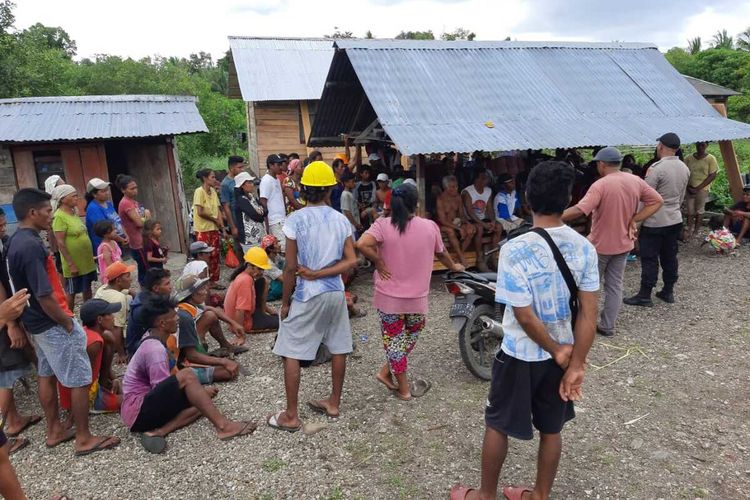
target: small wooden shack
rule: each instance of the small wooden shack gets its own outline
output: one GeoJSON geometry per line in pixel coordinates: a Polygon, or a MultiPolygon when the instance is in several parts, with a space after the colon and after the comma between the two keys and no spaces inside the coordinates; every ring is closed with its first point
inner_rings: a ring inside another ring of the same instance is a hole
{"type": "MultiPolygon", "coordinates": [[[[246,102],[248,136],[249,162],[251,170],[260,173],[265,166],[265,159],[269,154],[297,152],[302,159],[312,151],[307,145],[328,71],[334,52],[332,40],[320,38],[268,38],[229,36],[230,56],[228,94],[229,98],[241,98],[246,102]]],[[[326,160],[330,161],[339,149],[326,149],[322,151],[326,160]]]]}
{"type": "MultiPolygon", "coordinates": [[[[0,203],[9,215],[9,223],[15,222],[11,204],[13,195],[18,188],[33,187],[43,189],[46,178],[57,173],[78,190],[82,197],[81,214],[85,208],[83,197],[88,181],[95,176],[112,182],[120,173],[135,176],[139,186],[139,199],[163,224],[163,239],[171,250],[183,252],[187,250],[187,206],[182,185],[181,173],[174,135],[208,131],[191,96],[138,95],[113,96],[41,97],[0,100],[0,203]]],[[[117,205],[122,196],[117,189],[112,189],[113,202],[117,205]]]]}

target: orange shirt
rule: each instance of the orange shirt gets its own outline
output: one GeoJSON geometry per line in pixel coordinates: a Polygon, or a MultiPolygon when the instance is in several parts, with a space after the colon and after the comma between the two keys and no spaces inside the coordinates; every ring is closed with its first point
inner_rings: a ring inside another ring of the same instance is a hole
{"type": "Polygon", "coordinates": [[[249,333],[252,329],[252,316],[256,308],[256,297],[254,280],[248,273],[243,272],[231,283],[227,291],[224,301],[224,307],[225,311],[230,318],[237,320],[241,322],[246,333],[249,333]],[[239,312],[244,313],[244,318],[237,317],[239,312]]]}

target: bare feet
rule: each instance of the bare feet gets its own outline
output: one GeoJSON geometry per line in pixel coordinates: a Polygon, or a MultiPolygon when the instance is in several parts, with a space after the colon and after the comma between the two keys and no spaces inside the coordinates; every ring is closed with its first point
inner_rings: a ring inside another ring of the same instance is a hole
{"type": "Polygon", "coordinates": [[[328,398],[323,400],[314,400],[307,403],[309,408],[314,411],[318,413],[323,414],[331,418],[336,418],[340,416],[340,409],[338,405],[334,405],[328,398]]]}
{"type": "Polygon", "coordinates": [[[90,436],[86,439],[80,441],[76,440],[75,453],[79,456],[114,448],[120,444],[120,438],[113,436],[90,436]]]}
{"type": "Polygon", "coordinates": [[[393,391],[398,390],[398,387],[394,381],[391,373],[389,369],[387,364],[384,364],[378,372],[375,377],[379,382],[386,386],[389,390],[393,391]]]}
{"type": "Polygon", "coordinates": [[[253,421],[249,421],[237,422],[232,421],[221,431],[217,433],[220,440],[228,440],[233,438],[252,434],[257,428],[257,423],[253,421]]]}
{"type": "Polygon", "coordinates": [[[49,448],[53,448],[59,445],[72,440],[75,439],[76,434],[75,429],[69,428],[65,428],[61,425],[59,425],[58,428],[47,436],[46,445],[49,448]]]}
{"type": "Polygon", "coordinates": [[[42,417],[38,415],[31,416],[22,416],[17,419],[11,423],[9,419],[5,428],[5,432],[8,437],[14,437],[18,435],[24,431],[42,421],[42,417]]]}

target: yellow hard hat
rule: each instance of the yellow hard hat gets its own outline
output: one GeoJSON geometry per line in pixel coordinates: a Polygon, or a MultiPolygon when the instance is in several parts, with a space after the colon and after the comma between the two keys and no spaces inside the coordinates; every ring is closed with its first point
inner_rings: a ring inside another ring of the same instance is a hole
{"type": "Polygon", "coordinates": [[[245,262],[264,270],[267,270],[271,268],[269,258],[265,250],[259,247],[252,247],[245,253],[244,258],[245,262]]]}
{"type": "Polygon", "coordinates": [[[344,153],[337,153],[334,158],[337,159],[342,160],[344,164],[348,165],[349,161],[349,160],[346,154],[344,153]]]}
{"type": "Polygon", "coordinates": [[[305,186],[316,187],[328,187],[336,185],[337,183],[335,176],[331,167],[323,161],[316,161],[309,164],[304,170],[301,180],[301,184],[305,186]]]}

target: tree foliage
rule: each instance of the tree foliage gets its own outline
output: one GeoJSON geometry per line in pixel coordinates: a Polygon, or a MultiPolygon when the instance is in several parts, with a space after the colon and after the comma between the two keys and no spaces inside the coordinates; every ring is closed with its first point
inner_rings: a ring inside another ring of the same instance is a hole
{"type": "Polygon", "coordinates": [[[434,34],[432,30],[425,31],[402,31],[395,37],[396,39],[411,40],[435,40],[434,34]]]}
{"type": "Polygon", "coordinates": [[[712,42],[712,47],[718,49],[728,49],[730,50],[734,48],[734,41],[733,37],[729,35],[726,29],[718,31],[713,37],[712,42]]]}
{"type": "Polygon", "coordinates": [[[461,27],[460,27],[452,32],[446,32],[441,35],[441,39],[447,41],[464,40],[473,41],[477,35],[475,33],[461,27]]]}
{"type": "Polygon", "coordinates": [[[694,55],[698,53],[702,50],[702,42],[701,37],[696,37],[688,40],[688,52],[690,55],[694,55]]]}
{"type": "Polygon", "coordinates": [[[353,33],[350,31],[340,30],[338,26],[334,26],[334,32],[329,35],[325,35],[325,38],[339,39],[343,39],[354,38],[353,33]]]}

